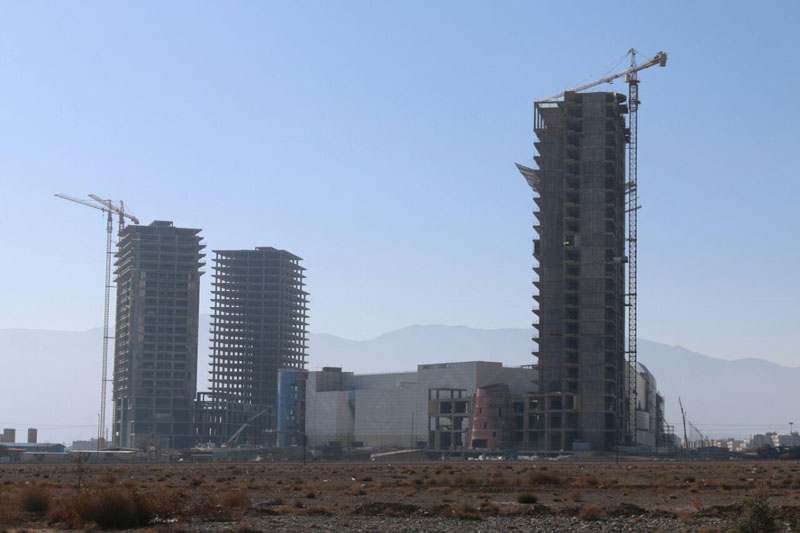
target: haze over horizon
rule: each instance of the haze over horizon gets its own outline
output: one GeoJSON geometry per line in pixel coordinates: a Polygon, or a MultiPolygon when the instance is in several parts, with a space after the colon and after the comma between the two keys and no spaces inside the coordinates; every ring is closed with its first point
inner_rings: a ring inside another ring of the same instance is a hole
{"type": "MultiPolygon", "coordinates": [[[[473,327],[462,324],[421,324],[417,323],[378,333],[373,336],[365,338],[353,338],[340,335],[330,332],[309,330],[309,334],[316,336],[329,336],[348,341],[366,343],[406,329],[417,327],[441,327],[468,328],[473,330],[486,331],[518,330],[523,328],[506,327],[490,328],[473,327]]],[[[710,352],[703,355],[727,361],[736,361],[750,359],[759,359],[790,368],[800,367],[800,361],[780,362],[760,354],[754,354],[739,356],[732,356],[728,354],[710,352]]],[[[100,325],[84,329],[74,329],[52,330],[44,328],[0,328],[0,331],[16,329],[35,331],[37,330],[70,333],[84,333],[96,330],[98,336],[102,335],[100,325]]],[[[661,339],[643,339],[652,342],[689,350],[699,353],[694,347],[680,344],[661,339]]],[[[207,339],[207,331],[203,331],[203,324],[210,320],[209,314],[201,314],[201,327],[199,334],[201,347],[207,339]]],[[[207,358],[207,354],[198,354],[199,359],[207,358]]],[[[313,354],[309,352],[309,357],[313,359],[313,354]]]]}
{"type": "MultiPolygon", "coordinates": [[[[674,424],[679,420],[678,396],[682,398],[689,412],[689,420],[706,434],[717,437],[785,430],[786,422],[793,419],[797,382],[800,377],[800,367],[782,367],[757,359],[725,361],[682,348],[640,339],[640,360],[655,374],[659,389],[667,401],[667,422],[674,424]],[[746,388],[748,395],[739,394],[746,388]]],[[[0,373],[0,405],[15,405],[15,399],[25,395],[31,382],[49,394],[34,396],[11,411],[0,410],[1,427],[39,427],[41,438],[67,442],[95,434],[94,418],[97,409],[98,369],[101,327],[81,332],[56,332],[0,329],[0,353],[13,353],[18,357],[14,373],[0,373]],[[54,398],[69,398],[69,402],[52,402],[54,398]],[[71,372],[74,379],[66,381],[61,378],[71,372]]],[[[474,360],[496,361],[510,367],[530,363],[531,329],[480,330],[464,327],[414,326],[387,333],[371,341],[354,341],[323,334],[310,334],[309,369],[316,370],[326,366],[336,366],[359,373],[379,373],[414,370],[418,364],[474,360]]],[[[208,335],[208,316],[202,316],[198,364],[197,391],[208,391],[208,335]]]]}

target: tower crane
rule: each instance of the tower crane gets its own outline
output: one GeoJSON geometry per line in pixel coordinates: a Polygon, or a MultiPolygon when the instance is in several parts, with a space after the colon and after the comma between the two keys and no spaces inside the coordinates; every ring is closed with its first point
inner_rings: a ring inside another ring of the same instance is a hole
{"type": "Polygon", "coordinates": [[[635,414],[637,402],[637,366],[638,352],[637,313],[637,267],[638,211],[641,207],[638,202],[638,124],[639,88],[638,72],[656,65],[665,68],[667,61],[667,52],[660,51],[644,63],[637,65],[637,51],[631,48],[625,56],[630,56],[630,65],[628,69],[602,78],[583,85],[568,89],[551,97],[537,99],[538,102],[554,101],[564,96],[565,92],[579,92],[621,78],[628,84],[629,124],[628,159],[628,179],[625,189],[626,194],[625,209],[628,219],[627,253],[628,273],[627,286],[628,330],[626,351],[629,365],[628,386],[629,419],[635,428],[630,432],[632,444],[636,445],[635,414]]]}
{"type": "Polygon", "coordinates": [[[54,196],[99,210],[107,216],[107,224],[105,276],[103,339],[102,350],[101,402],[98,423],[98,430],[97,445],[99,450],[104,437],[105,425],[107,370],[108,362],[109,328],[111,273],[111,265],[113,253],[112,247],[113,215],[117,214],[119,221],[119,232],[124,228],[125,218],[129,219],[135,224],[139,223],[138,218],[124,211],[124,203],[101,198],[91,193],[89,197],[92,201],[74,197],[64,194],[58,193],[54,196]]]}

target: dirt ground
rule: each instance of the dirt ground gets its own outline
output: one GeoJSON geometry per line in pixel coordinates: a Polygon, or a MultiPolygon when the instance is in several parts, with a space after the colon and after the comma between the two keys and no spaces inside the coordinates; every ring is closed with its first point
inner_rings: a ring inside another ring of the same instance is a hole
{"type": "Polygon", "coordinates": [[[757,493],[766,497],[783,531],[792,531],[800,525],[800,462],[688,462],[668,461],[606,462],[452,462],[378,464],[374,463],[291,463],[185,464],[46,465],[0,464],[0,531],[118,528],[158,531],[440,531],[729,531],[739,518],[743,502],[757,493]]]}

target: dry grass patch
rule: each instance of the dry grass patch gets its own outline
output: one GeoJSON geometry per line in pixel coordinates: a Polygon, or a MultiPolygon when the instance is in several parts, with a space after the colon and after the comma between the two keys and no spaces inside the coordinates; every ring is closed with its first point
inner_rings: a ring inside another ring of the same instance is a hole
{"type": "Polygon", "coordinates": [[[23,519],[19,506],[15,505],[12,499],[8,497],[7,493],[0,495],[0,527],[13,526],[23,519]]]}

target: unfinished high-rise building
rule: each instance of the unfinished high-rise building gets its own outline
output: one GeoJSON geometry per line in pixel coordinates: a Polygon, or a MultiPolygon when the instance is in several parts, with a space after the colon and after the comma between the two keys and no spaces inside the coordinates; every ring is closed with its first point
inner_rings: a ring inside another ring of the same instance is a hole
{"type": "Polygon", "coordinates": [[[199,297],[199,290],[203,253],[199,229],[177,228],[169,221],[155,221],[149,225],[130,225],[120,231],[115,271],[117,290],[113,401],[114,405],[113,442],[115,446],[146,448],[154,447],[185,448],[195,445],[192,423],[193,400],[196,393],[199,297]]]}
{"type": "Polygon", "coordinates": [[[307,319],[308,293],[304,291],[304,267],[300,265],[301,258],[286,251],[268,247],[258,247],[253,250],[216,250],[214,260],[211,336],[210,340],[211,392],[199,394],[197,406],[197,435],[199,442],[226,443],[245,422],[249,422],[245,435],[238,437],[253,444],[271,445],[276,443],[280,370],[304,370],[307,345],[307,319]]]}
{"type": "Polygon", "coordinates": [[[537,169],[517,165],[534,192],[537,237],[534,241],[536,321],[539,392],[535,429],[535,447],[552,450],[586,449],[611,450],[624,440],[628,426],[625,344],[625,149],[627,138],[625,95],[607,92],[585,93],[566,92],[561,101],[535,103],[534,124],[537,169]]]}

